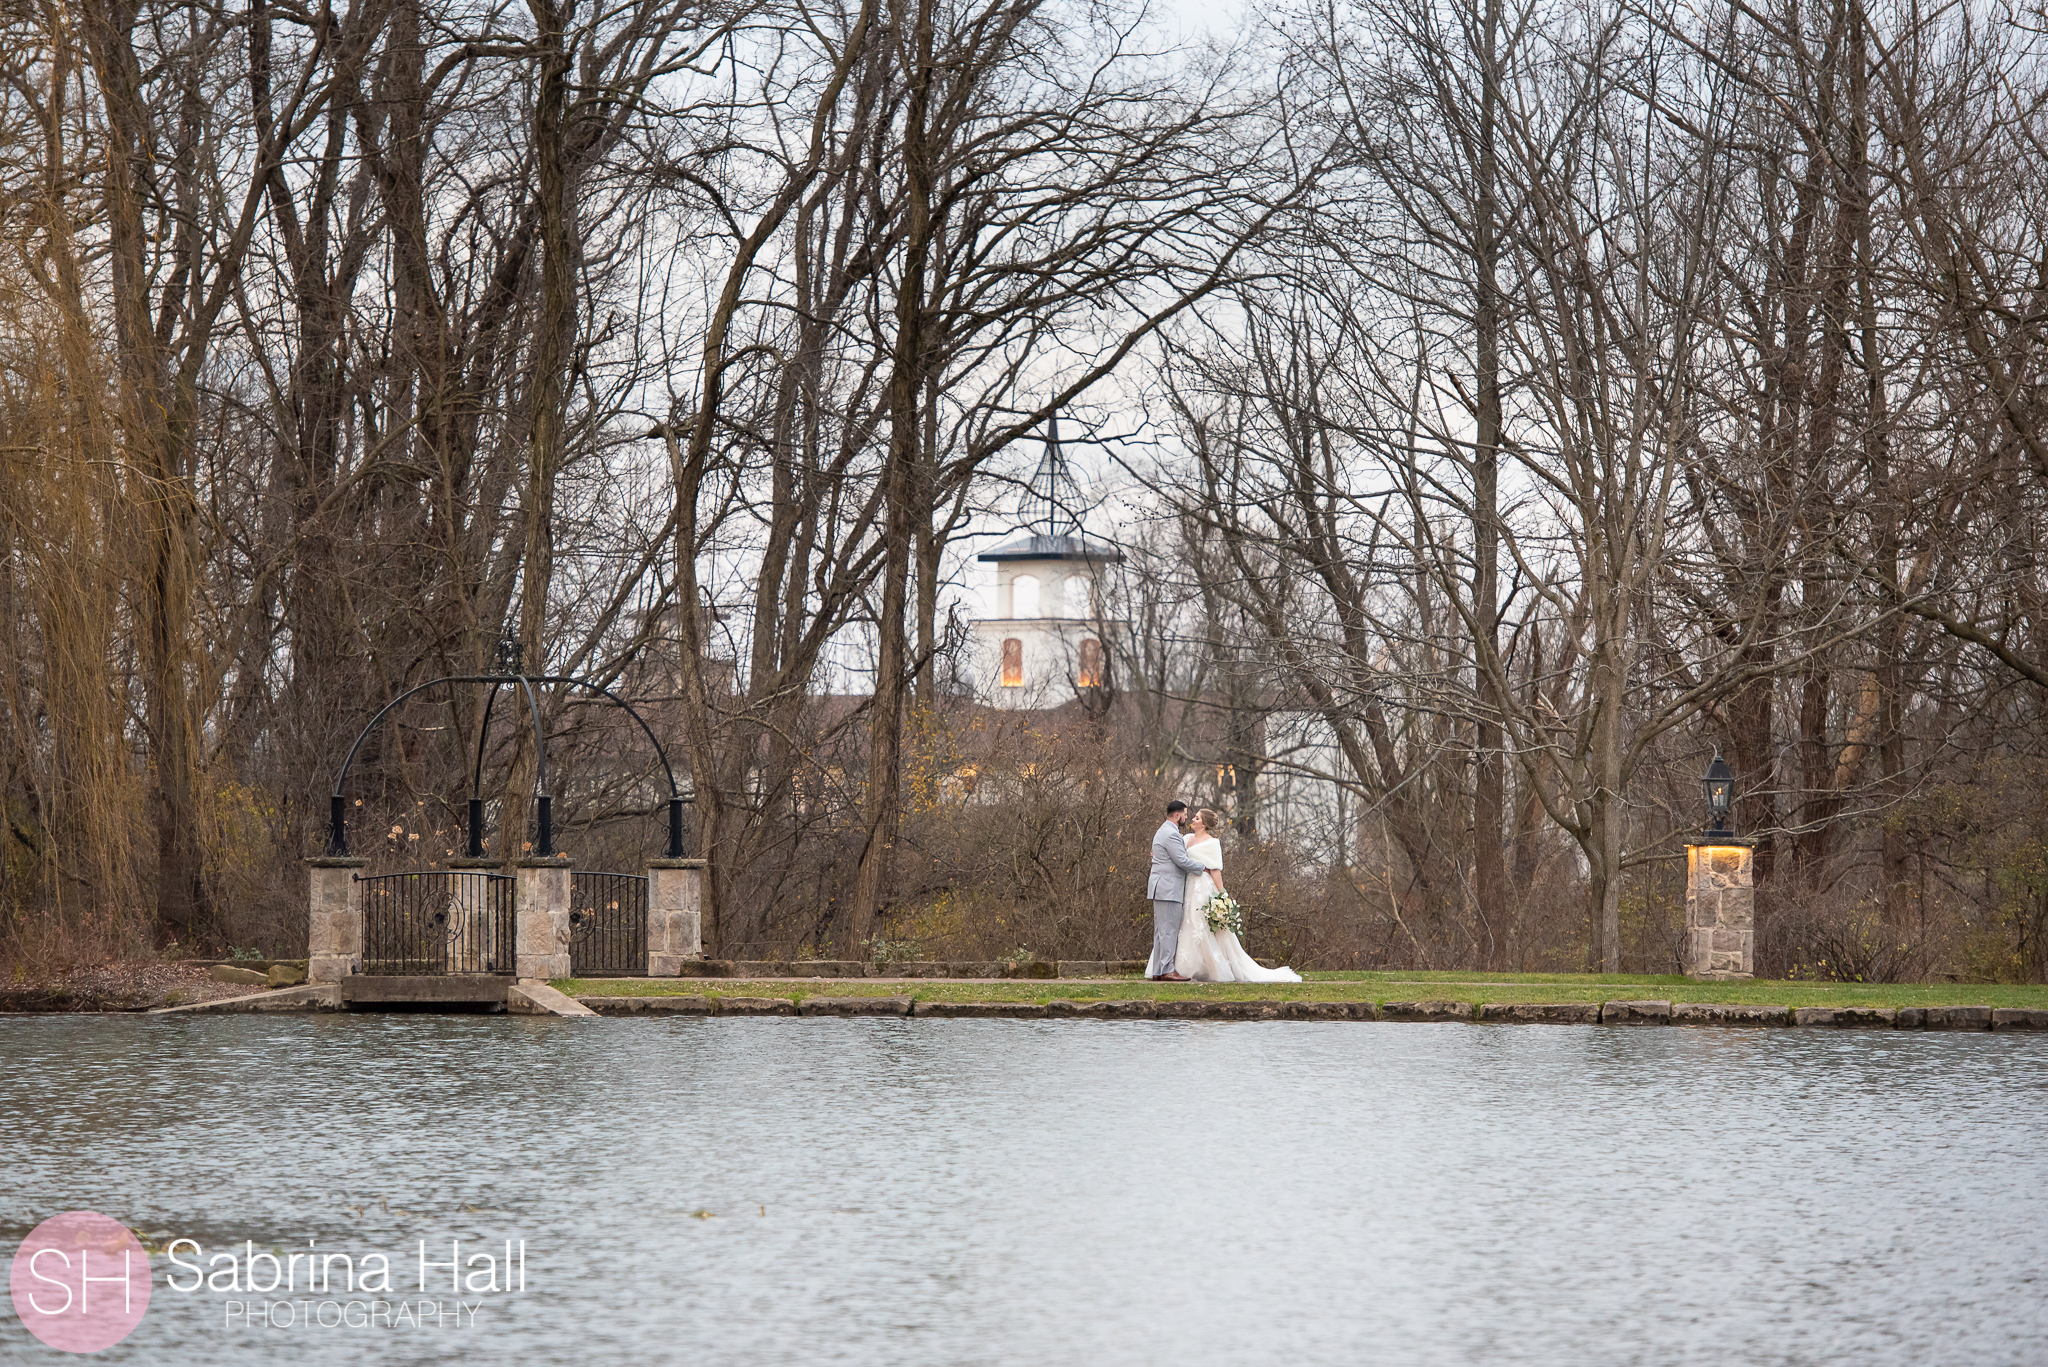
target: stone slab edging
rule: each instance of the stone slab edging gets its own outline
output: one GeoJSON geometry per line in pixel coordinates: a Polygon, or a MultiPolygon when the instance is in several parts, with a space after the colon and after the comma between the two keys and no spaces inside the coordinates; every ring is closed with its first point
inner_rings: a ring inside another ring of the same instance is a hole
{"type": "Polygon", "coordinates": [[[243,996],[152,1009],[146,1014],[250,1013],[342,1011],[346,1009],[340,983],[322,983],[262,991],[243,996]]]}
{"type": "Polygon", "coordinates": [[[509,1014],[562,1016],[590,1018],[599,1014],[589,1007],[546,983],[535,980],[516,982],[506,988],[505,1006],[509,1014]]]}
{"type": "Polygon", "coordinates": [[[1561,1024],[1598,1024],[1602,1018],[1602,1006],[1594,1003],[1561,1003],[1519,1004],[1485,1003],[1477,1008],[1474,1019],[1489,1023],[1561,1024]]]}
{"type": "Polygon", "coordinates": [[[1706,1025],[1824,1029],[1861,1028],[1999,1031],[2048,1031],[2048,1010],[1973,1006],[1914,1008],[1829,1007],[1810,1008],[1741,1004],[1681,1003],[1660,1000],[1595,1003],[1471,1003],[1452,1001],[1388,1002],[1155,1000],[1149,998],[1035,1002],[920,1002],[909,996],[807,997],[799,1003],[782,997],[634,996],[587,995],[576,1000],[600,1015],[877,1016],[954,1019],[1181,1020],[1344,1020],[1521,1024],[1706,1025]]]}
{"type": "Polygon", "coordinates": [[[798,1005],[798,1014],[806,1016],[906,1016],[911,1014],[915,999],[905,996],[815,997],[804,998],[798,1005]]]}
{"type": "MultiPolygon", "coordinates": [[[[542,982],[508,984],[505,1004],[512,1013],[586,1017],[650,1015],[864,1017],[985,1019],[1457,1022],[1487,1024],[1600,1024],[1636,1027],[1661,1025],[1998,1032],[2048,1032],[2048,1009],[1971,1006],[1888,1008],[1852,1006],[1788,1008],[1784,1006],[1620,1000],[1597,1003],[1468,1003],[1460,1001],[1336,1001],[1153,999],[1054,1000],[1047,1002],[919,1002],[909,995],[780,997],[692,995],[571,997],[542,982]]],[[[324,983],[269,990],[227,999],[154,1009],[147,1014],[253,1013],[345,1011],[350,1007],[344,983],[324,983]]]]}

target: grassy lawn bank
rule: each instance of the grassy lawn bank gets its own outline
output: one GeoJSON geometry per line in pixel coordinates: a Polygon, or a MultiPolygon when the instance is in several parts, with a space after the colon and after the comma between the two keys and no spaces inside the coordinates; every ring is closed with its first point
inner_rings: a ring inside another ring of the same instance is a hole
{"type": "Polygon", "coordinates": [[[674,995],[785,997],[910,996],[921,1001],[997,1001],[1044,1002],[1061,999],[1400,1001],[1434,999],[1482,1003],[1595,1002],[1637,999],[1733,1004],[1888,1007],[1973,1005],[2048,1009],[2048,986],[1925,984],[1876,985],[1777,981],[1699,983],[1677,975],[1609,975],[1434,973],[1405,972],[1313,974],[1302,984],[1157,984],[1137,978],[1055,981],[1012,980],[999,982],[927,979],[898,982],[852,979],[750,981],[737,979],[563,979],[552,984],[569,995],[661,996],[674,995]]]}

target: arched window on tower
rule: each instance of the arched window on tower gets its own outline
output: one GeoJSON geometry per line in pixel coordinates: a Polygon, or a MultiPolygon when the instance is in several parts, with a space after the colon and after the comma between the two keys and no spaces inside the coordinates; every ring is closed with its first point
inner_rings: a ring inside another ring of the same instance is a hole
{"type": "Polygon", "coordinates": [[[1019,687],[1023,685],[1023,660],[1022,641],[1017,638],[1007,638],[1002,643],[1000,683],[1004,687],[1019,687]]]}
{"type": "Polygon", "coordinates": [[[1098,639],[1088,638],[1080,642],[1076,683],[1079,688],[1098,688],[1103,686],[1103,654],[1101,644],[1098,639]]]}
{"type": "Polygon", "coordinates": [[[1074,574],[1064,579],[1064,615],[1069,618],[1085,619],[1095,615],[1092,599],[1092,582],[1086,574],[1074,574]]]}
{"type": "Polygon", "coordinates": [[[1021,573],[1012,580],[1012,617],[1021,619],[1038,618],[1040,611],[1040,580],[1035,576],[1021,573]]]}

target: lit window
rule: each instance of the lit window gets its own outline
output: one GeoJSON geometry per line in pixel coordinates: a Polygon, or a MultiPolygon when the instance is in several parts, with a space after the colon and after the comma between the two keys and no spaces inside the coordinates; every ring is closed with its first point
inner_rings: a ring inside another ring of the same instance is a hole
{"type": "Polygon", "coordinates": [[[1039,616],[1040,581],[1034,575],[1017,575],[1013,582],[1012,602],[1013,606],[1012,616],[1016,618],[1035,618],[1039,616]]]}
{"type": "Polygon", "coordinates": [[[1102,687],[1103,664],[1101,643],[1097,640],[1091,638],[1082,640],[1079,650],[1079,662],[1076,681],[1078,687],[1093,688],[1102,687]]]}
{"type": "Polygon", "coordinates": [[[1003,640],[1001,667],[1001,685],[1005,687],[1020,687],[1023,683],[1022,641],[1016,637],[1003,640]]]}

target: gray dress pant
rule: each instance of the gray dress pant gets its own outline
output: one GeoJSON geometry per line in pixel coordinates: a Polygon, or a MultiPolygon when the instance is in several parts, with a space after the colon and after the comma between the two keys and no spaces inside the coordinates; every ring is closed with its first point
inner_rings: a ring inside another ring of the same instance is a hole
{"type": "Polygon", "coordinates": [[[1183,917],[1183,902],[1154,900],[1152,904],[1154,917],[1154,940],[1152,961],[1158,974],[1174,972],[1177,943],[1183,917]]]}

